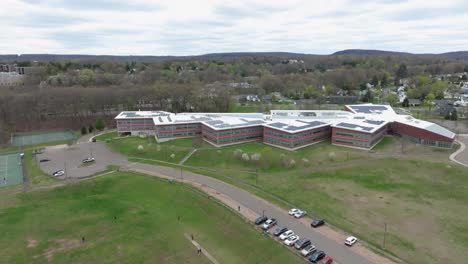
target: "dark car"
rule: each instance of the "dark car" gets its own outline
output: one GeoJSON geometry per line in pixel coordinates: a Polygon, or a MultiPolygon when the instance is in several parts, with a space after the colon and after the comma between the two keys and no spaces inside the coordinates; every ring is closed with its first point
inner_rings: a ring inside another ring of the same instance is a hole
{"type": "Polygon", "coordinates": [[[297,250],[300,250],[310,245],[311,245],[311,241],[310,240],[306,238],[303,238],[297,241],[296,242],[294,246],[297,250]]]}
{"type": "Polygon", "coordinates": [[[310,226],[316,228],[318,227],[325,224],[324,220],[322,219],[314,219],[316,220],[312,221],[310,225],[312,225],[310,226]]]}
{"type": "Polygon", "coordinates": [[[50,159],[40,159],[39,162],[46,162],[50,161],[50,159]]]}
{"type": "Polygon", "coordinates": [[[96,138],[92,138],[92,142],[96,142],[96,138]]]}
{"type": "Polygon", "coordinates": [[[279,227],[277,228],[276,228],[274,232],[273,231],[274,236],[278,236],[287,231],[289,229],[286,227],[279,227]]]}
{"type": "Polygon", "coordinates": [[[263,223],[267,220],[269,219],[265,216],[261,216],[259,217],[255,220],[255,224],[258,225],[262,224],[263,223]]]}
{"type": "Polygon", "coordinates": [[[325,257],[326,255],[324,251],[318,251],[311,255],[310,259],[309,257],[309,261],[310,261],[314,263],[318,262],[319,261],[325,257]]]}

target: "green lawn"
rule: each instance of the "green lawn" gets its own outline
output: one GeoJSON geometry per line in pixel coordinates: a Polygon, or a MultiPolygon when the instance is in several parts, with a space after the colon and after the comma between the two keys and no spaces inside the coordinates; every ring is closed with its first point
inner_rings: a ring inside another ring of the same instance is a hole
{"type": "Polygon", "coordinates": [[[197,255],[195,249],[185,237],[184,233],[191,234],[221,263],[302,263],[302,260],[271,239],[264,236],[236,214],[196,191],[184,185],[173,184],[143,175],[125,173],[116,173],[64,187],[47,190],[43,189],[26,193],[10,194],[4,202],[0,203],[0,234],[0,263],[209,263],[205,257],[197,255]]]}
{"type": "Polygon", "coordinates": [[[108,142],[107,144],[111,150],[133,157],[153,159],[177,163],[181,160],[192,150],[191,143],[194,139],[183,139],[179,142],[175,144],[170,144],[164,143],[158,144],[154,138],[150,137],[146,138],[134,137],[124,137],[122,138],[114,139],[108,142]],[[137,148],[141,145],[144,149],[140,150],[137,148]]]}
{"type": "MultiPolygon", "coordinates": [[[[385,222],[388,228],[386,249],[412,263],[451,263],[468,258],[468,236],[463,232],[467,230],[468,209],[466,205],[468,201],[468,169],[449,163],[448,158],[450,151],[413,144],[400,139],[389,137],[383,140],[371,151],[364,151],[330,145],[326,142],[291,152],[267,146],[259,142],[254,142],[220,148],[199,149],[185,164],[193,171],[224,180],[236,184],[236,180],[252,185],[256,185],[263,190],[307,210],[313,215],[317,215],[324,218],[329,222],[381,248],[385,222]],[[252,155],[260,153],[260,161],[252,160],[252,155]],[[248,161],[241,159],[244,153],[250,157],[248,161]]],[[[164,143],[166,147],[185,144],[177,140],[164,143]]],[[[272,198],[262,194],[267,200],[272,198]]]]}

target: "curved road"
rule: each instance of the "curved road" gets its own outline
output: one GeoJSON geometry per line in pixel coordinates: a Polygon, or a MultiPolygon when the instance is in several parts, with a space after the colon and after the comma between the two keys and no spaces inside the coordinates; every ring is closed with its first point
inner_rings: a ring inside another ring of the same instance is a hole
{"type": "Polygon", "coordinates": [[[213,178],[173,168],[137,163],[130,163],[125,156],[109,151],[103,142],[89,143],[90,135],[79,140],[76,145],[70,147],[65,145],[61,146],[48,147],[43,154],[38,155],[38,159],[48,158],[51,161],[40,163],[43,171],[50,173],[66,166],[67,178],[79,178],[88,176],[104,170],[107,165],[117,165],[127,169],[142,172],[146,171],[149,174],[162,176],[168,178],[181,179],[213,189],[234,201],[243,208],[246,208],[260,215],[264,212],[267,216],[276,218],[280,225],[284,225],[291,229],[301,237],[309,237],[317,247],[324,251],[335,259],[337,263],[344,264],[348,264],[395,263],[378,255],[358,244],[351,248],[347,247],[343,244],[342,233],[338,239],[324,235],[323,230],[311,228],[306,220],[299,221],[288,215],[287,211],[260,198],[242,189],[213,178]],[[96,157],[96,163],[89,166],[81,167],[81,160],[91,155],[96,157]]]}
{"type": "Polygon", "coordinates": [[[463,166],[468,167],[468,134],[459,134],[457,140],[460,145],[460,149],[453,153],[450,157],[451,160],[463,166]]]}

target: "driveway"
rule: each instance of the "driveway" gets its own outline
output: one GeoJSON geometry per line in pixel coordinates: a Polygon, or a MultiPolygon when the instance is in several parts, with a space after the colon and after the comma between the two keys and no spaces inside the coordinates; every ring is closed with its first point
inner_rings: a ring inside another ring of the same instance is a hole
{"type": "Polygon", "coordinates": [[[456,152],[451,155],[450,158],[451,159],[456,162],[467,167],[468,167],[468,134],[459,134],[457,139],[461,145],[461,148],[456,152]]]}
{"type": "Polygon", "coordinates": [[[56,170],[66,168],[67,178],[73,177],[78,178],[88,176],[104,170],[109,165],[115,165],[122,166],[130,170],[147,171],[166,177],[188,181],[204,186],[206,186],[230,198],[243,208],[247,208],[259,215],[263,213],[268,216],[276,218],[279,222],[279,225],[284,225],[291,229],[301,237],[305,237],[310,238],[317,247],[324,251],[335,259],[337,263],[344,264],[348,264],[395,263],[387,259],[376,254],[360,245],[350,248],[343,245],[343,241],[337,241],[336,237],[325,236],[323,231],[319,229],[313,229],[308,225],[309,221],[300,221],[289,216],[287,211],[256,196],[242,189],[213,178],[173,168],[137,163],[130,163],[127,158],[119,154],[114,153],[107,149],[104,143],[98,142],[93,143],[84,138],[75,145],[70,147],[65,145],[60,146],[48,147],[43,154],[38,155],[38,159],[48,158],[52,161],[40,163],[43,170],[49,174],[56,170]],[[83,167],[81,165],[81,160],[92,155],[96,160],[95,164],[83,167]]]}

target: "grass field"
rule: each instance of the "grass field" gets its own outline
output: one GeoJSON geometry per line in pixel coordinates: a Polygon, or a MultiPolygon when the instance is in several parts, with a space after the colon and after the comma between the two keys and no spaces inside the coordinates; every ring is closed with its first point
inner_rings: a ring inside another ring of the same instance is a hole
{"type": "MultiPolygon", "coordinates": [[[[334,146],[327,143],[322,143],[293,152],[284,151],[255,142],[219,148],[206,148],[198,150],[185,164],[197,172],[232,182],[228,177],[253,185],[307,210],[313,215],[317,215],[324,218],[329,222],[377,246],[382,247],[385,223],[388,230],[386,241],[386,249],[412,263],[453,263],[461,259],[468,259],[468,228],[464,221],[468,216],[468,176],[468,170],[448,162],[448,156],[451,151],[412,144],[395,138],[386,138],[370,152],[334,146]],[[246,161],[234,154],[238,149],[252,157],[255,152],[262,156],[259,161],[246,161]]],[[[175,140],[164,144],[178,146],[187,142],[175,140]]],[[[156,156],[147,155],[151,159],[159,159],[156,156]]]]}
{"type": "Polygon", "coordinates": [[[146,176],[120,173],[101,177],[76,184],[48,190],[44,189],[31,192],[5,196],[0,208],[0,234],[0,263],[209,263],[205,257],[197,255],[195,249],[183,235],[185,233],[191,234],[221,263],[302,263],[301,259],[297,257],[277,243],[254,230],[252,225],[246,223],[236,214],[194,190],[179,184],[173,184],[146,176]]]}
{"type": "MultiPolygon", "coordinates": [[[[123,137],[107,142],[111,150],[133,157],[145,158],[177,163],[185,157],[192,149],[192,148],[195,139],[191,138],[180,139],[173,142],[166,142],[158,144],[153,137],[144,138],[136,137],[123,137]],[[138,146],[142,145],[143,150],[138,150],[138,146]]],[[[202,147],[209,147],[208,143],[201,143],[202,147]]]]}

